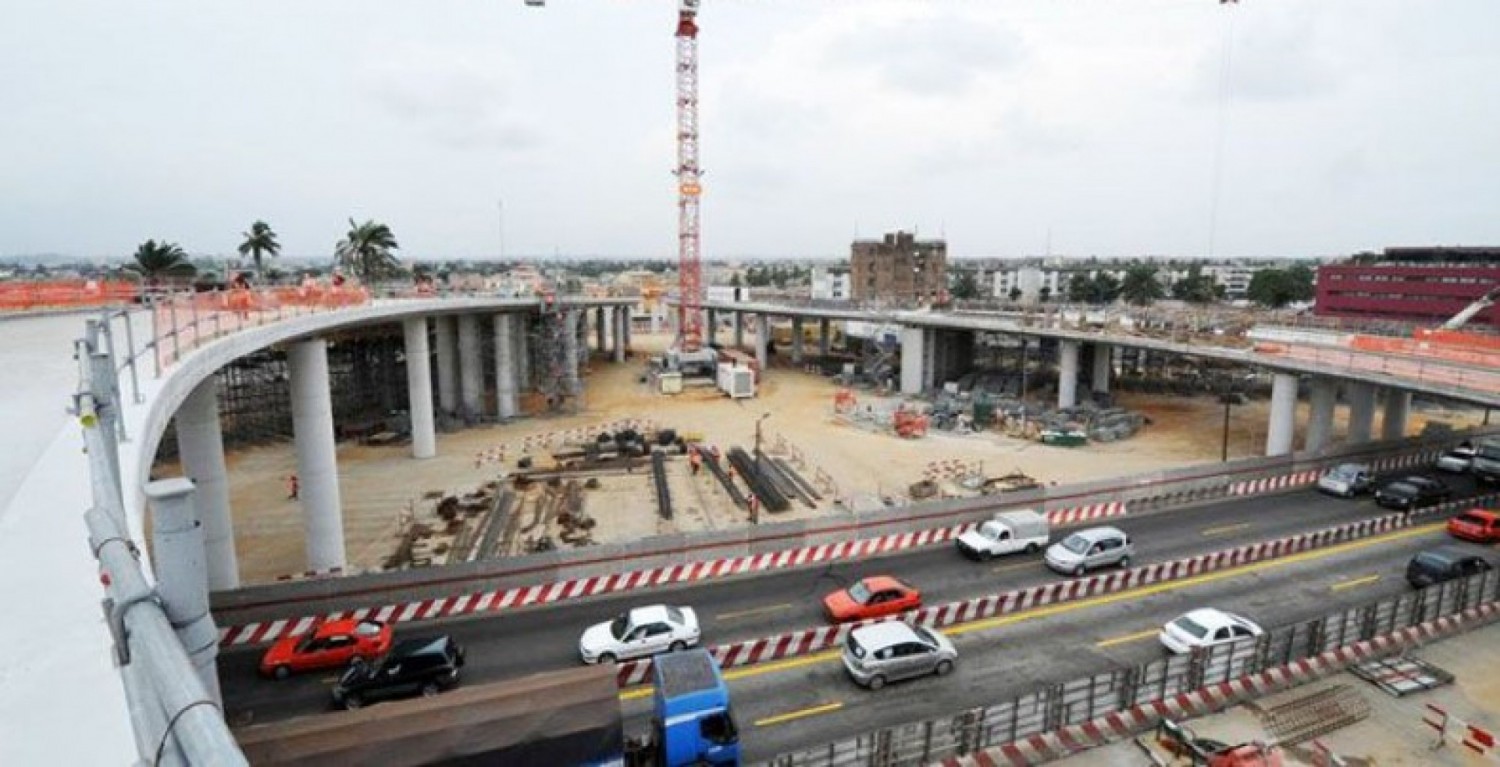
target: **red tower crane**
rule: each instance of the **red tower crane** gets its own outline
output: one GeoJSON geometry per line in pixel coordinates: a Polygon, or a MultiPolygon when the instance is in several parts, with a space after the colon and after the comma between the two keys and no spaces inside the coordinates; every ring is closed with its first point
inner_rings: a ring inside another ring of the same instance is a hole
{"type": "Polygon", "coordinates": [[[679,15],[675,35],[677,46],[676,74],[678,163],[675,172],[678,184],[679,228],[679,326],[678,348],[683,351],[697,351],[703,343],[699,204],[702,190],[698,153],[698,119],[697,12],[700,0],[679,0],[679,15]]]}

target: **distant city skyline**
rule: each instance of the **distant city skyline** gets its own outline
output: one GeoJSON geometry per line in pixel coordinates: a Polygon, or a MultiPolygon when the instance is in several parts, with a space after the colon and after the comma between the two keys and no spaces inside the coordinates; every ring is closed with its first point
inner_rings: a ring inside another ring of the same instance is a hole
{"type": "MultiPolygon", "coordinates": [[[[1491,0],[1377,0],[1079,3],[876,0],[852,4],[764,0],[754,3],[706,3],[701,15],[703,254],[715,259],[844,256],[852,240],[902,228],[948,239],[954,260],[1039,254],[1328,257],[1397,245],[1500,243],[1500,108],[1499,5],[1491,0]]],[[[447,259],[520,256],[675,258],[673,2],[558,2],[532,9],[519,0],[456,0],[436,8],[406,0],[205,5],[184,0],[147,0],[129,5],[82,0],[67,4],[19,3],[0,9],[0,88],[6,108],[0,144],[0,259],[30,253],[125,257],[146,238],[176,242],[192,255],[231,254],[253,220],[268,220],[288,253],[325,257],[354,218],[389,224],[407,257],[447,259]]]]}

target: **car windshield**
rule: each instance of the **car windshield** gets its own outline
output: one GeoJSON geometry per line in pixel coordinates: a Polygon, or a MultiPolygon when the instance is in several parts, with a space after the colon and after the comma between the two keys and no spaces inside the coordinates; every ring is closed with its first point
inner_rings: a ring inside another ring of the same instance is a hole
{"type": "Polygon", "coordinates": [[[986,522],[980,528],[980,533],[986,538],[992,540],[996,540],[1000,538],[1002,526],[994,522],[986,522]]]}
{"type": "Polygon", "coordinates": [[[1354,467],[1349,465],[1342,465],[1333,469],[1329,474],[1330,477],[1337,480],[1346,481],[1353,480],[1359,471],[1354,467]]]}
{"type": "Polygon", "coordinates": [[[871,597],[871,593],[862,580],[852,585],[847,591],[851,599],[855,602],[861,604],[867,603],[871,597]]]}
{"type": "Polygon", "coordinates": [[[378,635],[382,628],[380,624],[369,621],[362,621],[356,625],[355,633],[364,636],[371,636],[378,635]]]}
{"type": "Polygon", "coordinates": [[[1477,515],[1466,513],[1458,516],[1454,521],[1463,524],[1467,524],[1479,526],[1483,526],[1485,524],[1485,520],[1477,515]]]}
{"type": "Polygon", "coordinates": [[[1414,485],[1404,482],[1397,482],[1388,486],[1385,491],[1389,494],[1406,495],[1416,495],[1417,489],[1414,485]]]}
{"type": "Polygon", "coordinates": [[[1479,446],[1475,451],[1475,456],[1483,459],[1500,461],[1500,443],[1488,443],[1479,446]]]}
{"type": "Polygon", "coordinates": [[[1062,541],[1061,546],[1066,550],[1075,554],[1083,554],[1088,550],[1089,542],[1083,535],[1075,534],[1062,541]]]}
{"type": "Polygon", "coordinates": [[[1445,557],[1434,553],[1426,552],[1418,555],[1415,560],[1418,564],[1428,569],[1442,570],[1448,566],[1449,560],[1445,557]]]}
{"type": "Polygon", "coordinates": [[[679,608],[672,606],[666,606],[666,612],[670,621],[676,624],[680,625],[685,623],[685,619],[683,613],[679,608]]]}
{"type": "Polygon", "coordinates": [[[1173,622],[1177,628],[1194,637],[1200,639],[1204,638],[1208,632],[1208,629],[1187,616],[1183,616],[1173,622]]]}
{"type": "Polygon", "coordinates": [[[609,628],[610,633],[616,640],[620,640],[624,638],[630,626],[627,615],[621,615],[610,623],[609,628]]]}
{"type": "Polygon", "coordinates": [[[924,626],[914,626],[915,633],[928,645],[935,648],[940,644],[930,629],[924,626]]]}

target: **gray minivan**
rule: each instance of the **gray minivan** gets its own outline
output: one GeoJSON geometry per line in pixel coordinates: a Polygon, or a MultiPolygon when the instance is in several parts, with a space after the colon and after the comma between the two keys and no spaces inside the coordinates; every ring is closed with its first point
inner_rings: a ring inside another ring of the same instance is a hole
{"type": "Polygon", "coordinates": [[[1048,567],[1060,573],[1079,576],[1090,570],[1111,565],[1127,566],[1133,553],[1133,546],[1127,534],[1115,527],[1101,526],[1078,531],[1049,547],[1046,552],[1045,560],[1048,567]]]}

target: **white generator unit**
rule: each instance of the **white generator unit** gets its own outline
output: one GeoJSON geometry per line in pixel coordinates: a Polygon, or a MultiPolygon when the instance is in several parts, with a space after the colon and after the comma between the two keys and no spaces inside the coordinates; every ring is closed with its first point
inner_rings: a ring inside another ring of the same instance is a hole
{"type": "Polygon", "coordinates": [[[747,367],[742,367],[731,364],[719,364],[717,375],[717,387],[732,399],[751,398],[756,395],[755,378],[755,371],[747,367]]]}

